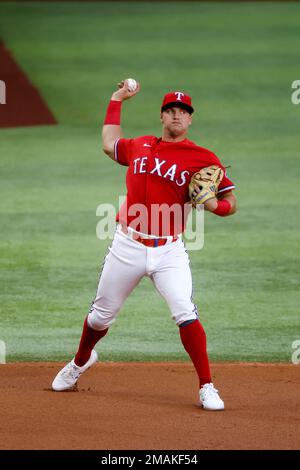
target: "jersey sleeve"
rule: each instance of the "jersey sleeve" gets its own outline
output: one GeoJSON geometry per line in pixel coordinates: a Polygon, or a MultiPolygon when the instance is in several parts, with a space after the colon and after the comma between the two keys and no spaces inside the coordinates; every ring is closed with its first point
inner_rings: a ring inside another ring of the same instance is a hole
{"type": "Polygon", "coordinates": [[[114,147],[114,155],[115,161],[124,166],[129,166],[131,153],[132,153],[133,143],[133,139],[128,139],[120,138],[116,140],[114,147]]]}
{"type": "Polygon", "coordinates": [[[222,167],[224,171],[224,176],[219,186],[218,190],[218,194],[227,192],[235,189],[235,185],[229,177],[228,177],[226,169],[222,165],[222,167]]]}

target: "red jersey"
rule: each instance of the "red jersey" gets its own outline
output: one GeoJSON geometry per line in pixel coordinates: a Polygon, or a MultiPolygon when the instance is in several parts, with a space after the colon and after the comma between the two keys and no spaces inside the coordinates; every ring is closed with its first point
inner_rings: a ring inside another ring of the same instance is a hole
{"type": "Polygon", "coordinates": [[[126,201],[121,208],[117,216],[117,220],[141,232],[159,236],[175,235],[183,232],[185,225],[184,208],[189,202],[189,184],[192,175],[200,169],[212,165],[217,165],[224,170],[224,176],[219,186],[218,194],[235,189],[234,183],[226,176],[226,170],[214,153],[197,145],[188,139],[178,142],[167,142],[153,136],[143,136],[138,138],[128,139],[117,139],[114,151],[116,161],[120,164],[128,167],[126,178],[127,194],[126,201]],[[171,222],[165,229],[163,222],[164,216],[158,207],[163,207],[181,208],[182,214],[178,217],[171,214],[171,222]],[[154,216],[152,210],[155,209],[155,215],[159,212],[157,221],[153,224],[154,216]],[[148,214],[145,220],[145,210],[148,214]],[[140,211],[144,213],[141,218],[140,211]]]}

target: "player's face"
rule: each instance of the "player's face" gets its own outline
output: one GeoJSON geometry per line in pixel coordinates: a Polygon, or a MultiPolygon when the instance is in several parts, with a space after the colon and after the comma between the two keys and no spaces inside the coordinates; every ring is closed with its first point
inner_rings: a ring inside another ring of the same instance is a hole
{"type": "Polygon", "coordinates": [[[178,137],[183,136],[186,134],[189,127],[192,121],[192,117],[187,110],[177,107],[173,107],[166,110],[161,113],[161,121],[163,125],[163,130],[171,137],[178,137]]]}

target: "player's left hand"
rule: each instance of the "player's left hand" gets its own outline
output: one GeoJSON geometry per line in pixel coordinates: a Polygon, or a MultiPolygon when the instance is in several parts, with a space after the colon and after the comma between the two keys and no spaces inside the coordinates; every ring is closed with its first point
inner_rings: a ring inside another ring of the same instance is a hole
{"type": "MultiPolygon", "coordinates": [[[[224,176],[224,172],[221,168],[216,165],[213,165],[209,167],[203,168],[194,174],[191,179],[189,186],[189,193],[193,207],[195,207],[199,204],[205,204],[208,200],[215,199],[218,191],[218,187],[224,176]]],[[[207,207],[208,211],[210,209],[207,207]]]]}

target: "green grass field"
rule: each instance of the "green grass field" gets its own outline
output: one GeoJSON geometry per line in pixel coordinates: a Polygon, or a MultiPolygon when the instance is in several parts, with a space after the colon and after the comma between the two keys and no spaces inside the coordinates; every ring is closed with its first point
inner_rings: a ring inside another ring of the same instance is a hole
{"type": "MultiPolygon", "coordinates": [[[[6,342],[8,361],[66,360],[75,352],[81,332],[81,326],[97,287],[99,271],[109,242],[96,239],[96,207],[103,202],[117,203],[119,192],[125,195],[125,168],[114,164],[101,150],[100,131],[107,103],[118,81],[131,75],[141,81],[142,91],[136,98],[123,106],[123,128],[126,137],[160,132],[159,109],[163,94],[173,89],[183,89],[192,95],[196,113],[189,138],[217,153],[225,164],[231,164],[230,175],[237,185],[239,212],[233,217],[224,219],[206,215],[204,250],[190,253],[196,302],[207,333],[210,357],[215,360],[254,361],[290,361],[293,341],[300,338],[299,311],[299,177],[299,139],[300,107],[291,103],[291,83],[300,77],[299,25],[300,5],[293,3],[210,4],[206,3],[133,3],[0,4],[0,35],[47,101],[59,122],[58,126],[0,130],[0,339],[6,342]]],[[[174,360],[187,358],[165,303],[154,290],[150,281],[146,278],[128,299],[109,335],[97,347],[103,360],[174,360]]]]}

